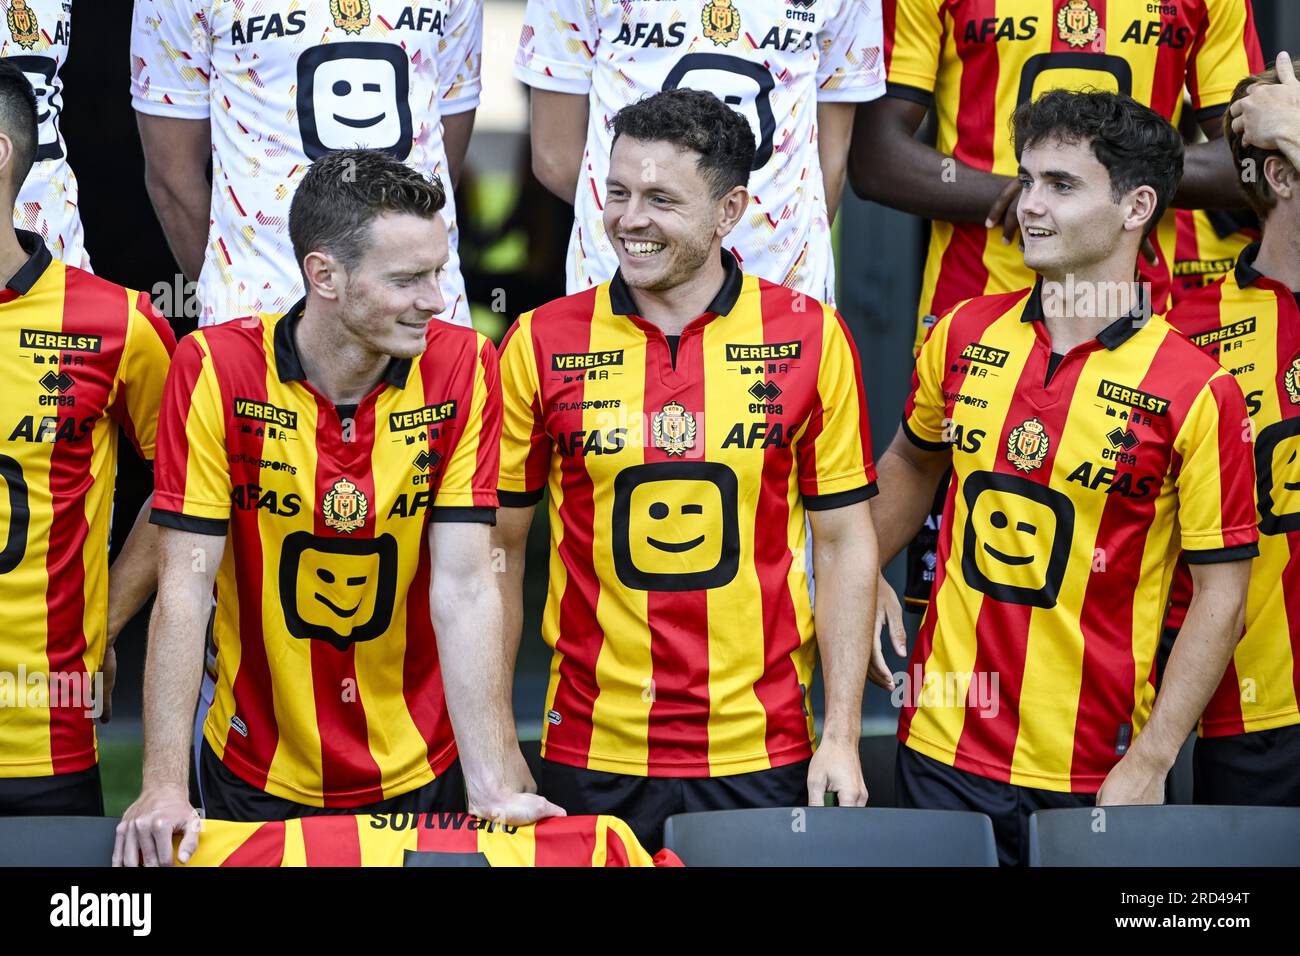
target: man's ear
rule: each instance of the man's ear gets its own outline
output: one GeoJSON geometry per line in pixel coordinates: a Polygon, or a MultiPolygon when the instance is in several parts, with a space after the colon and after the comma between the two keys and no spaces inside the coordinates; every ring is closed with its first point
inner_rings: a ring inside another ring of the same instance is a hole
{"type": "Polygon", "coordinates": [[[736,226],[748,207],[750,199],[750,194],[745,186],[735,186],[720,200],[720,212],[717,230],[717,235],[721,238],[729,234],[736,226]]]}
{"type": "Polygon", "coordinates": [[[1155,215],[1157,206],[1157,195],[1155,189],[1148,185],[1141,185],[1130,192],[1123,201],[1123,207],[1125,215],[1124,226],[1125,231],[1136,231],[1140,233],[1145,233],[1147,226],[1155,215]]]}
{"type": "Polygon", "coordinates": [[[315,292],[320,298],[331,301],[336,301],[340,298],[341,286],[346,279],[346,273],[336,258],[324,252],[312,251],[304,258],[303,267],[307,288],[315,292]]]}
{"type": "MultiPolygon", "coordinates": [[[[0,180],[9,178],[12,174],[12,170],[15,153],[15,148],[12,139],[6,134],[0,132],[0,180]]],[[[21,184],[16,185],[21,189],[21,184]]]]}
{"type": "Polygon", "coordinates": [[[1265,180],[1278,199],[1285,201],[1294,198],[1300,191],[1300,179],[1295,168],[1283,157],[1279,155],[1270,155],[1265,158],[1263,166],[1263,173],[1265,180]]]}

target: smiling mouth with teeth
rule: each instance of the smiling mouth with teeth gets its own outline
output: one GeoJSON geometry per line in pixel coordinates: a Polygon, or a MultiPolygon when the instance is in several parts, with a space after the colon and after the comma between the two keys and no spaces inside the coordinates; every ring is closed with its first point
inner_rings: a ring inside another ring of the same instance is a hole
{"type": "Polygon", "coordinates": [[[1045,238],[1055,234],[1053,231],[1044,229],[1029,227],[1025,231],[1028,236],[1032,238],[1045,238]]]}
{"type": "Polygon", "coordinates": [[[638,258],[648,257],[656,254],[666,247],[666,243],[640,240],[632,240],[624,238],[622,243],[629,254],[638,258]]]}

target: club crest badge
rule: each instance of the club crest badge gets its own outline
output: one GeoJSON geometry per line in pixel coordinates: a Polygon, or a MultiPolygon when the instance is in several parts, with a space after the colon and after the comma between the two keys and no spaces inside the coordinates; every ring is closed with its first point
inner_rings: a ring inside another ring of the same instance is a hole
{"type": "Polygon", "coordinates": [[[1296,355],[1284,376],[1284,385],[1292,403],[1300,405],[1300,355],[1296,355]]]}
{"type": "Polygon", "coordinates": [[[671,456],[684,456],[686,451],[694,447],[697,430],[697,426],[693,415],[685,409],[683,405],[675,401],[669,401],[652,418],[652,437],[654,446],[661,449],[671,456]]]}
{"type": "Polygon", "coordinates": [[[349,534],[363,526],[369,511],[369,503],[364,493],[352,482],[345,478],[340,478],[325,495],[322,504],[325,524],[330,528],[341,533],[349,534]]]}
{"type": "Polygon", "coordinates": [[[703,35],[717,45],[727,45],[738,38],[741,22],[741,13],[734,5],[733,0],[711,0],[704,6],[701,17],[703,28],[703,35]]]}
{"type": "Polygon", "coordinates": [[[1042,466],[1050,446],[1050,438],[1042,422],[1035,417],[1029,419],[1012,429],[1008,437],[1006,453],[1008,460],[1019,470],[1027,473],[1042,466]]]}
{"type": "Polygon", "coordinates": [[[1098,15],[1087,0],[1069,0],[1058,12],[1057,23],[1059,38],[1070,46],[1080,48],[1096,41],[1099,36],[1099,22],[1098,15]]]}
{"type": "Polygon", "coordinates": [[[27,0],[11,0],[7,16],[7,25],[15,42],[25,49],[33,49],[40,37],[40,28],[35,11],[30,8],[27,0]]]}
{"type": "Polygon", "coordinates": [[[366,27],[370,25],[371,19],[371,8],[369,0],[330,0],[330,10],[336,26],[348,33],[358,34],[366,27]]]}

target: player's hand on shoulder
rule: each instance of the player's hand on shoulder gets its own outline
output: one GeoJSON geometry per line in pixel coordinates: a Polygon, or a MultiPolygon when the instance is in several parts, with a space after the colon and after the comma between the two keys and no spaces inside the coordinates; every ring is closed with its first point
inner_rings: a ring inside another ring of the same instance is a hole
{"type": "Polygon", "coordinates": [[[147,788],[127,810],[117,826],[112,866],[173,866],[173,833],[184,834],[177,852],[180,863],[187,862],[197,848],[202,821],[183,789],[174,787],[147,788]]]}
{"type": "Polygon", "coordinates": [[[810,806],[819,807],[823,805],[826,793],[836,793],[837,805],[843,807],[859,807],[867,805],[868,793],[862,773],[857,738],[846,738],[841,739],[823,738],[809,765],[807,782],[810,806]]]}
{"type": "Polygon", "coordinates": [[[493,795],[477,794],[471,790],[468,794],[468,809],[471,814],[480,818],[507,825],[529,825],[550,817],[567,816],[565,810],[535,793],[503,791],[493,795]]]}

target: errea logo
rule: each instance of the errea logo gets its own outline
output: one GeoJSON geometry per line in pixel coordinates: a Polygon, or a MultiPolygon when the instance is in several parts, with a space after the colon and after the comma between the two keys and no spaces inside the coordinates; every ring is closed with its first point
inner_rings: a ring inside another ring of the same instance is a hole
{"type": "Polygon", "coordinates": [[[119,927],[130,928],[135,936],[148,936],[151,931],[151,894],[147,892],[83,893],[74,884],[67,893],[56,893],[51,898],[50,925],[54,927],[119,927]]]}

